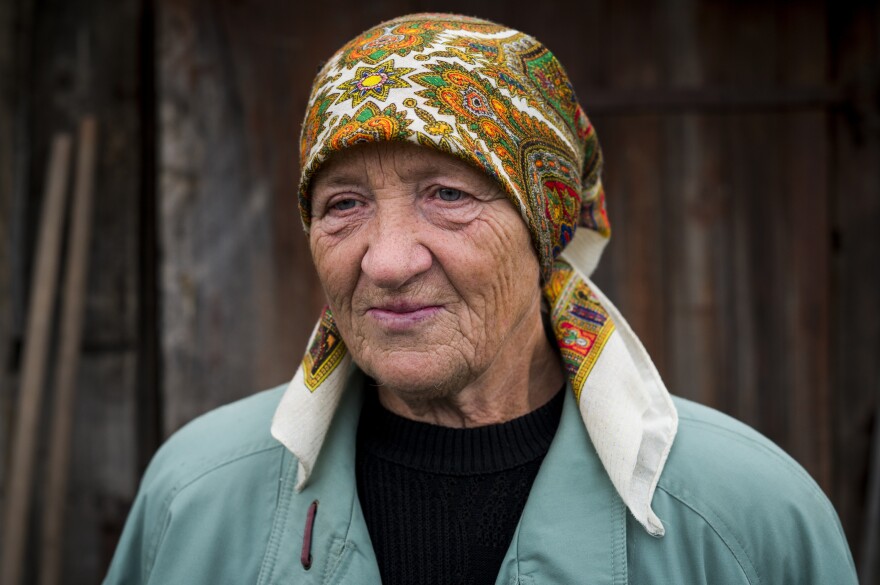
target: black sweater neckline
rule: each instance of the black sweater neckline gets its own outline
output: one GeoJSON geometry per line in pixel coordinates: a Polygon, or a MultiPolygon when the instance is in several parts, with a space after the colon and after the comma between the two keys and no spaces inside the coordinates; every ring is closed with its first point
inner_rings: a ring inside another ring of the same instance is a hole
{"type": "Polygon", "coordinates": [[[385,460],[406,467],[432,473],[454,475],[474,475],[495,473],[517,467],[543,457],[547,452],[558,427],[564,402],[564,389],[560,390],[549,402],[528,414],[503,423],[470,428],[452,428],[411,420],[390,412],[380,404],[375,388],[366,387],[367,394],[359,424],[359,447],[385,460]]]}

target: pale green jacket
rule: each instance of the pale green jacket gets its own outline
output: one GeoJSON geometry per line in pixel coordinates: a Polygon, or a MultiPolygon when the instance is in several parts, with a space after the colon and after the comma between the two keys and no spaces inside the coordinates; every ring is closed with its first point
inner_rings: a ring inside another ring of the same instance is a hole
{"type": "MultiPolygon", "coordinates": [[[[573,396],[568,392],[559,428],[536,479],[496,582],[501,585],[530,584],[811,585],[849,585],[857,582],[850,552],[836,515],[824,494],[798,464],[757,432],[711,409],[678,398],[679,430],[651,505],[665,526],[665,537],[653,538],[628,513],[592,447],[573,396]]],[[[357,496],[355,476],[355,440],[361,400],[357,387],[348,390],[335,416],[313,474],[303,492],[294,491],[297,463],[289,451],[269,435],[271,420],[283,392],[283,386],[218,409],[188,424],[160,449],[145,476],[104,584],[380,584],[377,564],[357,496]],[[311,568],[306,570],[300,561],[308,509],[315,500],[320,501],[314,523],[311,568]]]]}

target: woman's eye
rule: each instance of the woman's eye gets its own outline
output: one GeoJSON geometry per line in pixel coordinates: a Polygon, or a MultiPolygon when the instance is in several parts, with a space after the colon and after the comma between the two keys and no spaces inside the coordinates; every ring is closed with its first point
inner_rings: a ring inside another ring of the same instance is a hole
{"type": "Polygon", "coordinates": [[[448,202],[453,202],[458,201],[464,196],[463,192],[457,189],[451,188],[442,188],[437,191],[437,196],[442,200],[448,202]]]}
{"type": "Polygon", "coordinates": [[[331,205],[331,209],[338,211],[344,211],[352,209],[356,206],[357,202],[355,199],[343,199],[331,205]]]}

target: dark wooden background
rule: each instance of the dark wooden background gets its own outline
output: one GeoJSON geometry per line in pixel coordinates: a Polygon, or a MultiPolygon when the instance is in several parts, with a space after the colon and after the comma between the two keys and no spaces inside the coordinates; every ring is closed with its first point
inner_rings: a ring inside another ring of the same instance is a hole
{"type": "Polygon", "coordinates": [[[607,155],[605,180],[614,235],[596,277],[642,338],[672,392],[714,406],[758,428],[801,462],[833,500],[861,567],[880,554],[865,543],[868,467],[880,393],[880,12],[877,2],[661,0],[426,2],[415,0],[292,3],[280,0],[0,0],[0,462],[0,479],[4,476],[45,161],[52,132],[73,129],[80,115],[95,111],[101,124],[96,212],[67,521],[66,583],[94,583],[106,568],[140,473],[159,442],[195,415],[291,377],[323,300],[302,234],[295,202],[297,136],[312,76],[318,64],[349,38],[379,21],[408,12],[440,10],[474,14],[520,28],[546,43],[565,64],[607,155]]]}

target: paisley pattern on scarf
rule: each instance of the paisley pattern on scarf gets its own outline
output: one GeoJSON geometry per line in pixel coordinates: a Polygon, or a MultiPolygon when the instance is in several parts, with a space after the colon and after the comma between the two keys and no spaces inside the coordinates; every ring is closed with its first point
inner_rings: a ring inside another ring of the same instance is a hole
{"type": "Polygon", "coordinates": [[[376,63],[392,55],[405,57],[412,53],[423,53],[427,48],[432,46],[439,33],[446,31],[460,31],[484,34],[490,34],[507,30],[503,27],[480,19],[455,15],[426,13],[417,15],[395,19],[368,31],[351,41],[338,52],[340,66],[349,69],[360,63],[376,63]]]}
{"type": "Polygon", "coordinates": [[[566,262],[557,262],[551,280],[543,286],[545,296],[559,300],[553,307],[551,318],[559,349],[575,395],[579,399],[582,388],[606,342],[615,328],[614,324],[586,283],[580,279],[566,262]]]}
{"type": "MultiPolygon", "coordinates": [[[[557,339],[574,391],[578,394],[614,326],[584,280],[559,256],[573,238],[579,226],[599,234],[603,243],[611,234],[601,180],[602,157],[596,134],[577,100],[573,87],[559,61],[545,46],[526,34],[484,20],[445,14],[420,14],[395,19],[367,31],[347,44],[322,68],[315,81],[301,136],[300,212],[307,231],[310,223],[309,182],[319,168],[335,152],[357,144],[390,140],[409,141],[454,155],[493,177],[503,187],[528,226],[541,265],[545,296],[551,307],[557,339]]],[[[345,349],[328,308],[308,349],[305,365],[306,386],[314,392],[340,362],[345,349]]]]}

